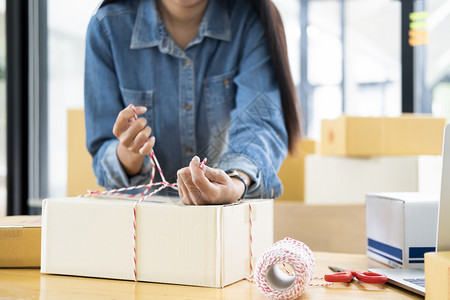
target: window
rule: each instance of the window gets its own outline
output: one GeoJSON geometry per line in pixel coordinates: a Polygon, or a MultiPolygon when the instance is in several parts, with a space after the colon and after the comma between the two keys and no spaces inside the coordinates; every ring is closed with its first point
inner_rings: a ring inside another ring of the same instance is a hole
{"type": "Polygon", "coordinates": [[[375,1],[365,0],[363,1],[345,1],[345,21],[346,51],[345,55],[346,95],[345,112],[352,115],[369,116],[393,116],[401,113],[401,1],[375,1]]]}
{"type": "Polygon", "coordinates": [[[309,1],[308,14],[307,39],[308,43],[308,61],[307,80],[310,87],[308,111],[308,136],[316,139],[320,139],[321,120],[325,118],[334,118],[340,115],[342,111],[342,69],[342,51],[340,1],[332,0],[326,0],[324,1],[309,1]]]}
{"type": "Polygon", "coordinates": [[[301,34],[300,27],[300,22],[299,18],[300,14],[300,1],[296,0],[273,0],[280,13],[284,25],[288,49],[288,53],[293,80],[295,85],[298,86],[300,83],[300,38],[301,34]]]}
{"type": "Polygon", "coordinates": [[[47,0],[48,14],[48,122],[49,192],[49,197],[66,195],[67,169],[67,110],[71,108],[83,108],[84,104],[83,88],[84,84],[84,67],[85,35],[90,18],[93,14],[99,2],[90,0],[47,0]]]}
{"type": "Polygon", "coordinates": [[[343,113],[363,116],[396,115],[401,112],[401,62],[400,51],[401,1],[345,0],[312,0],[286,1],[276,0],[275,2],[283,18],[286,29],[291,66],[295,83],[299,88],[299,95],[303,110],[303,115],[307,136],[314,139],[320,139],[321,121],[325,118],[334,118],[343,113]],[[301,39],[301,32],[306,32],[307,38],[301,39]],[[302,50],[306,54],[304,60],[300,59],[302,50]],[[305,78],[299,77],[300,73],[305,74],[305,78]],[[300,66],[302,60],[305,66],[300,66]],[[301,46],[301,41],[306,43],[301,46]],[[303,8],[306,12],[302,13],[303,8]]]}
{"type": "Polygon", "coordinates": [[[6,214],[6,169],[7,171],[6,164],[6,37],[5,22],[6,0],[0,0],[0,217],[5,216],[6,214]]]}
{"type": "Polygon", "coordinates": [[[450,120],[450,41],[448,38],[448,30],[450,27],[450,2],[445,0],[428,0],[426,9],[429,13],[427,18],[428,42],[426,46],[425,75],[425,85],[431,99],[432,111],[434,115],[444,117],[450,120]]]}

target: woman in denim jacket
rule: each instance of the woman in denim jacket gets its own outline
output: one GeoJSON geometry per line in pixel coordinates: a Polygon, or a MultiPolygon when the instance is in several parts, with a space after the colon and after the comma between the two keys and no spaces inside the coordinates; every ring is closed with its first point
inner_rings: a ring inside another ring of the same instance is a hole
{"type": "Polygon", "coordinates": [[[85,79],[85,107],[87,146],[93,158],[93,166],[99,184],[108,189],[149,183],[151,164],[148,154],[153,148],[168,182],[177,181],[181,200],[186,204],[216,204],[231,203],[243,197],[275,198],[282,194],[282,184],[276,175],[289,147],[292,152],[300,133],[297,101],[288,63],[284,30],[278,12],[270,0],[105,0],[91,20],[87,32],[85,79]],[[199,157],[207,157],[211,167],[199,168],[199,157]],[[133,104],[139,117],[135,122],[133,104]]]}

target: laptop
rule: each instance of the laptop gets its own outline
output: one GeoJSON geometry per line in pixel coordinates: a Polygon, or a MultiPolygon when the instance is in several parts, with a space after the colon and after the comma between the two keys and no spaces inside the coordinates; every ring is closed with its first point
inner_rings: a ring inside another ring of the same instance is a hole
{"type": "MultiPolygon", "coordinates": [[[[450,251],[450,218],[447,217],[450,215],[450,122],[445,127],[444,131],[443,148],[442,154],[443,158],[442,174],[440,200],[438,217],[437,240],[436,247],[437,251],[450,251]]],[[[369,271],[384,274],[388,277],[388,283],[396,285],[425,297],[425,274],[423,269],[369,269],[369,271]]]]}

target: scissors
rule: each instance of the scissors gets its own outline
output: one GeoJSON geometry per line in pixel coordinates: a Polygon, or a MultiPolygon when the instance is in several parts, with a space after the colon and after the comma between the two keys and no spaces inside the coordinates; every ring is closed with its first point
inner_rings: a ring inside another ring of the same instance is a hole
{"type": "Polygon", "coordinates": [[[359,281],[366,283],[377,284],[383,284],[387,282],[387,276],[385,275],[372,272],[359,272],[338,267],[334,266],[329,266],[329,269],[338,273],[328,274],[324,275],[324,280],[328,282],[351,282],[355,276],[359,281]]]}

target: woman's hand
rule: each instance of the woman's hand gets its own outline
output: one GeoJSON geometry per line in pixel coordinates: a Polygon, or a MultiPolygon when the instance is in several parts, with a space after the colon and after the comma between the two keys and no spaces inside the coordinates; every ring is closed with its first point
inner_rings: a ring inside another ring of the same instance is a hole
{"type": "Polygon", "coordinates": [[[227,204],[236,202],[240,197],[244,191],[244,185],[240,180],[230,178],[223,170],[211,168],[205,165],[202,170],[199,166],[200,164],[200,159],[196,155],[191,161],[189,166],[181,169],[177,172],[177,181],[179,194],[181,199],[184,204],[191,205],[216,204],[227,204]]]}
{"type": "MultiPolygon", "coordinates": [[[[147,124],[147,120],[144,118],[139,118],[135,121],[135,113],[132,108],[129,106],[119,113],[113,128],[113,134],[118,138],[119,142],[117,153],[119,159],[126,173],[131,176],[137,174],[141,169],[144,157],[151,151],[155,143],[155,137],[150,137],[151,129],[147,124]]],[[[146,112],[146,107],[142,106],[137,106],[135,108],[137,116],[146,112]]]]}

